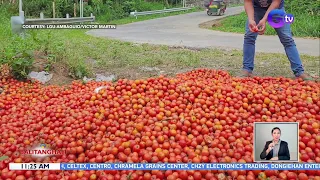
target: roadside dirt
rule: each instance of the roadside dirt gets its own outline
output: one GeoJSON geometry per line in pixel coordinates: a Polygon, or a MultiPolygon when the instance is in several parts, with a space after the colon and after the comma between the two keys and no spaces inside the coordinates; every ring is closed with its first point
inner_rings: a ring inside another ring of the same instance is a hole
{"type": "Polygon", "coordinates": [[[218,19],[220,20],[215,20],[209,21],[199,24],[200,29],[201,28],[208,29],[213,27],[217,27],[221,26],[221,21],[224,19],[218,19]]]}
{"type": "Polygon", "coordinates": [[[46,71],[49,69],[50,69],[49,73],[53,75],[51,80],[44,85],[63,85],[70,84],[74,79],[69,76],[68,68],[67,70],[65,65],[61,63],[55,63],[51,64],[48,58],[43,52],[35,51],[34,54],[34,61],[32,70],[36,72],[46,71]]]}

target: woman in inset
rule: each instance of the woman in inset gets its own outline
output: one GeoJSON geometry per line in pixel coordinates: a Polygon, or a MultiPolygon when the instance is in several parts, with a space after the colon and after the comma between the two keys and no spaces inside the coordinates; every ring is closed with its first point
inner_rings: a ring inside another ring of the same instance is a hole
{"type": "Polygon", "coordinates": [[[271,131],[273,139],[272,141],[267,141],[263,150],[260,156],[261,159],[272,160],[290,160],[290,155],[288,145],[288,143],[282,140],[280,140],[281,132],[280,128],[277,127],[273,128],[272,131],[271,131]]]}

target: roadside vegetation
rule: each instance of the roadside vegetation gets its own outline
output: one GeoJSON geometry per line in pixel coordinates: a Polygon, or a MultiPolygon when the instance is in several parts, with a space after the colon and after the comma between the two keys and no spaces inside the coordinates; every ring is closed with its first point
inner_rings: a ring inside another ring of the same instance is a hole
{"type": "MultiPolygon", "coordinates": [[[[84,61],[88,62],[90,58],[81,57],[82,54],[91,50],[85,44],[98,39],[85,35],[85,30],[28,30],[24,38],[12,33],[11,30],[10,17],[18,15],[18,1],[3,1],[0,7],[0,42],[0,68],[2,64],[9,65],[14,76],[19,79],[26,79],[28,74],[32,69],[36,70],[53,71],[59,71],[62,77],[81,78],[92,75],[92,67],[88,66],[84,61]]],[[[141,16],[137,18],[130,16],[130,12],[137,10],[142,11],[157,10],[166,8],[181,7],[181,0],[171,1],[147,2],[139,0],[119,2],[120,1],[105,1],[95,0],[93,1],[87,1],[84,6],[84,17],[89,16],[92,12],[96,17],[96,21],[100,23],[109,24],[124,24],[156,18],[193,12],[203,10],[200,8],[195,8],[186,11],[161,14],[145,16],[141,16]]],[[[45,17],[65,17],[67,13],[72,17],[75,15],[79,17],[79,4],[72,1],[65,1],[59,0],[55,1],[55,11],[53,11],[52,5],[52,1],[45,0],[41,1],[26,1],[23,5],[23,9],[27,18],[39,18],[41,12],[43,12],[45,17]]],[[[102,43],[106,40],[99,39],[102,43]]]]}

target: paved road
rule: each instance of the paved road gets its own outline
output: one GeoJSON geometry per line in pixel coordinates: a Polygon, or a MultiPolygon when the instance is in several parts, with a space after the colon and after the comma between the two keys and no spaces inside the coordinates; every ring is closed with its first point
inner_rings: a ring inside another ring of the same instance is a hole
{"type": "MultiPolygon", "coordinates": [[[[205,12],[197,12],[180,15],[161,18],[138,22],[119,26],[115,29],[103,30],[101,29],[91,30],[86,33],[95,36],[111,38],[126,41],[138,43],[146,43],[162,45],[191,47],[196,48],[221,47],[223,48],[242,49],[243,41],[243,35],[241,34],[230,33],[214,31],[206,29],[199,28],[199,24],[212,20],[222,18],[218,16],[207,16],[205,12]]],[[[284,53],[284,49],[277,36],[259,36],[256,43],[256,52],[267,52],[284,53]]],[[[310,39],[294,38],[300,53],[310,55],[319,56],[319,39],[310,39]]],[[[228,8],[225,16],[237,14],[243,11],[243,7],[235,7],[231,8],[228,8]]]]}

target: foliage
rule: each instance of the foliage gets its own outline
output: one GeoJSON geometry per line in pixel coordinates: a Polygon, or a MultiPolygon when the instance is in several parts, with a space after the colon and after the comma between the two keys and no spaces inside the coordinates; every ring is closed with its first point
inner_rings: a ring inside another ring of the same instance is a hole
{"type": "Polygon", "coordinates": [[[8,15],[8,10],[13,10],[8,6],[2,6],[0,9],[0,37],[1,41],[0,46],[0,64],[8,64],[11,66],[13,75],[19,79],[25,79],[30,70],[30,68],[33,62],[32,54],[32,50],[34,47],[32,43],[28,39],[30,38],[26,37],[25,39],[11,33],[10,24],[10,19],[8,15]]]}
{"type": "MultiPolygon", "coordinates": [[[[14,15],[18,15],[17,8],[18,10],[17,4],[1,4],[0,9],[0,64],[9,64],[15,77],[19,79],[25,79],[33,67],[35,55],[32,53],[36,52],[44,55],[47,60],[47,64],[44,70],[49,71],[53,69],[53,64],[57,62],[64,65],[69,72],[69,75],[75,78],[81,78],[90,75],[90,69],[85,62],[87,56],[82,54],[87,47],[84,45],[92,39],[90,38],[83,42],[84,31],[80,30],[67,30],[63,31],[49,30],[28,30],[24,38],[11,33],[10,21],[10,17],[14,15]],[[79,50],[79,44],[81,47],[79,50]]],[[[89,16],[91,12],[102,15],[97,17],[98,20],[106,22],[110,22],[123,21],[120,23],[127,23],[134,20],[131,17],[123,18],[129,15],[129,12],[132,11],[142,4],[146,10],[159,9],[163,9],[164,6],[160,3],[153,3],[136,0],[125,3],[119,3],[108,0],[92,0],[85,6],[84,13],[85,16],[89,16]]],[[[29,16],[37,16],[38,12],[33,12],[32,9],[37,9],[36,1],[28,1],[23,5],[29,8],[24,9],[29,16]]],[[[60,14],[68,12],[63,10],[63,3],[70,2],[68,1],[56,0],[56,5],[60,3],[56,9],[60,9],[60,14]]],[[[50,2],[47,7],[41,2],[39,6],[41,11],[50,6],[50,2]]],[[[43,12],[47,18],[51,12],[50,8],[43,12]]],[[[148,17],[139,18],[138,20],[149,18],[156,18],[156,16],[146,16],[148,17]]]]}
{"type": "MultiPolygon", "coordinates": [[[[147,2],[143,0],[128,0],[124,1],[104,0],[90,0],[84,3],[84,16],[88,16],[92,13],[97,17],[102,17],[103,20],[108,21],[119,19],[129,16],[130,12],[137,10],[138,11],[143,11],[160,9],[167,8],[171,7],[177,4],[181,4],[180,0],[174,1],[169,1],[170,5],[166,5],[167,3],[162,1],[154,2],[147,2]]],[[[65,17],[68,13],[72,18],[74,15],[74,7],[76,7],[76,16],[80,15],[79,1],[75,0],[29,0],[23,2],[23,9],[27,17],[39,17],[41,12],[43,12],[45,17],[53,17],[53,1],[55,4],[55,17],[65,17]]],[[[9,10],[10,13],[17,13],[18,6],[16,2],[9,10]]]]}
{"type": "Polygon", "coordinates": [[[8,64],[11,66],[13,75],[18,79],[25,79],[30,71],[30,69],[33,63],[33,52],[31,47],[30,49],[30,45],[26,44],[28,43],[22,39],[18,37],[16,37],[12,38],[13,41],[5,47],[3,53],[1,53],[0,60],[0,64],[8,64]]]}
{"type": "Polygon", "coordinates": [[[285,7],[286,11],[289,11],[294,13],[294,15],[297,14],[305,14],[313,16],[319,16],[320,14],[320,1],[318,0],[311,0],[305,1],[295,0],[291,0],[289,1],[285,1],[285,7]]]}

